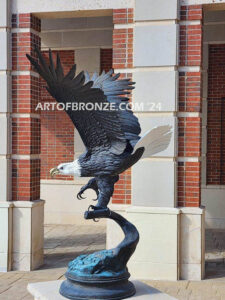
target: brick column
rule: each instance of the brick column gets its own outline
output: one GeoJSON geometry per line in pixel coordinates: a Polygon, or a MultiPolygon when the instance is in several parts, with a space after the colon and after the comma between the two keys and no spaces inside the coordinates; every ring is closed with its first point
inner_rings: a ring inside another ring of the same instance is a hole
{"type": "Polygon", "coordinates": [[[181,6],[180,39],[179,90],[178,137],[178,206],[187,207],[199,207],[201,200],[201,164],[200,160],[201,154],[201,111],[202,107],[201,100],[201,75],[202,53],[202,7],[199,5],[181,6]]]}
{"type": "Polygon", "coordinates": [[[30,270],[36,268],[42,263],[43,255],[43,201],[40,201],[40,115],[35,109],[39,101],[39,77],[28,61],[25,55],[28,53],[35,58],[34,47],[40,47],[40,40],[39,36],[40,28],[40,20],[30,14],[12,15],[12,199],[14,200],[13,227],[14,242],[13,245],[13,269],[26,270],[30,270]]]}
{"type": "Polygon", "coordinates": [[[202,108],[202,5],[191,5],[189,6],[181,6],[180,15],[180,48],[179,77],[179,93],[178,132],[178,206],[181,207],[181,219],[180,236],[181,240],[180,259],[180,279],[198,280],[204,278],[204,267],[205,263],[204,259],[205,255],[204,250],[204,234],[205,230],[204,221],[205,217],[203,208],[199,208],[201,205],[201,159],[202,153],[201,144],[202,140],[201,131],[202,120],[201,116],[202,108]]]}
{"type": "MultiPolygon", "coordinates": [[[[128,69],[133,68],[133,29],[131,25],[134,22],[133,17],[133,8],[129,8],[125,9],[113,9],[113,21],[114,25],[113,36],[113,66],[115,73],[121,72],[121,78],[132,78],[132,73],[130,73],[128,69]]],[[[131,171],[130,169],[120,175],[120,179],[116,185],[112,201],[113,204],[131,204],[131,171]]]]}
{"type": "Polygon", "coordinates": [[[39,188],[40,177],[40,115],[35,109],[39,101],[39,76],[32,68],[25,55],[27,53],[34,56],[34,45],[40,47],[40,39],[38,34],[40,30],[40,20],[29,14],[13,15],[12,26],[13,26],[12,41],[12,63],[13,67],[12,86],[12,110],[13,114],[12,121],[12,141],[13,167],[12,171],[13,189],[12,193],[13,200],[26,201],[31,201],[40,199],[40,186],[39,188]]]}

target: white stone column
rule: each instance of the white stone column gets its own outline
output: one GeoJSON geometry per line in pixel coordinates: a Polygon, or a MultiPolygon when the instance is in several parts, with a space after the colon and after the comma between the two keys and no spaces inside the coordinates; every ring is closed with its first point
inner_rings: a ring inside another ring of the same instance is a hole
{"type": "MultiPolygon", "coordinates": [[[[204,277],[204,208],[177,208],[177,188],[176,169],[178,139],[177,135],[178,97],[178,72],[179,18],[178,7],[179,1],[175,0],[170,1],[160,0],[136,0],[135,11],[134,46],[134,68],[129,71],[133,73],[133,79],[136,83],[133,101],[140,104],[144,102],[143,110],[137,113],[142,129],[142,133],[155,126],[170,124],[174,130],[171,142],[166,150],[147,159],[140,160],[132,169],[132,207],[112,206],[111,208],[123,214],[126,218],[137,226],[140,234],[140,240],[135,253],[127,265],[133,277],[141,279],[176,280],[180,279],[199,280],[204,277]]],[[[107,247],[110,248],[122,239],[117,227],[110,220],[108,226],[107,247]]]]}
{"type": "Polygon", "coordinates": [[[179,236],[180,210],[176,208],[176,167],[177,145],[177,106],[178,74],[177,70],[178,62],[178,48],[179,34],[177,22],[178,16],[178,0],[166,1],[162,0],[154,1],[137,0],[135,7],[134,50],[134,58],[133,81],[137,82],[133,95],[133,102],[144,106],[136,112],[142,128],[142,134],[153,127],[163,125],[171,125],[173,131],[171,143],[166,150],[149,158],[140,160],[132,169],[132,207],[125,210],[126,217],[136,225],[140,233],[140,240],[137,249],[128,266],[134,278],[151,279],[177,280],[179,276],[179,252],[178,248],[179,236]]]}
{"type": "Polygon", "coordinates": [[[3,272],[11,269],[12,232],[12,203],[7,202],[11,200],[11,135],[10,124],[11,102],[11,51],[10,44],[11,36],[10,19],[11,15],[9,10],[10,2],[9,0],[2,0],[0,3],[0,38],[1,42],[0,57],[0,89],[1,93],[0,98],[0,126],[1,130],[0,141],[0,191],[1,189],[0,198],[0,226],[1,230],[0,247],[0,271],[3,272]]]}
{"type": "Polygon", "coordinates": [[[175,23],[178,17],[177,0],[167,2],[163,0],[157,1],[152,0],[148,1],[136,1],[135,15],[134,44],[134,63],[135,71],[133,75],[133,79],[136,83],[136,88],[134,91],[134,103],[144,103],[143,111],[137,113],[142,129],[142,134],[153,127],[163,125],[171,125],[173,129],[173,135],[169,148],[150,159],[143,159],[132,168],[132,205],[151,207],[176,207],[176,163],[175,161],[177,145],[177,140],[176,135],[177,131],[176,124],[177,98],[177,81],[178,75],[176,70],[178,63],[178,25],[175,23]]]}

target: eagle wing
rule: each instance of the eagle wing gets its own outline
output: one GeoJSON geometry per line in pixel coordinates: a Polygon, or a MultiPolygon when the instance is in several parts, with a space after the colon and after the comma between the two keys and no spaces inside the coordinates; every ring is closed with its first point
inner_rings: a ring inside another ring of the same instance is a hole
{"type": "Polygon", "coordinates": [[[65,104],[66,111],[78,131],[87,150],[94,151],[102,147],[106,148],[111,152],[118,155],[122,153],[126,149],[128,140],[139,140],[140,126],[136,118],[130,110],[120,108],[120,103],[127,102],[127,98],[119,96],[124,94],[128,94],[129,90],[133,88],[133,83],[128,80],[118,80],[119,74],[112,76],[112,71],[106,74],[104,72],[99,77],[96,73],[91,80],[88,73],[80,72],[76,77],[76,65],[72,66],[69,72],[65,76],[64,74],[59,55],[57,55],[56,68],[54,65],[51,50],[49,50],[49,64],[48,66],[40,51],[35,49],[39,59],[39,63],[28,54],[27,57],[40,75],[46,82],[48,92],[59,102],[65,104]],[[83,106],[88,103],[107,109],[93,109],[93,106],[87,109],[88,106],[83,106]],[[105,107],[110,103],[113,103],[113,109],[105,107]],[[67,106],[68,103],[73,105],[67,106]]]}

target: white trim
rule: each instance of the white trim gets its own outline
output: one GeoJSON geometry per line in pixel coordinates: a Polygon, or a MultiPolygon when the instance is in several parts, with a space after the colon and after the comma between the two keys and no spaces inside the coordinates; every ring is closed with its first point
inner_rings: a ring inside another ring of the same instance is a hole
{"type": "Polygon", "coordinates": [[[8,208],[13,207],[13,202],[9,201],[0,201],[0,208],[8,208]]]}
{"type": "Polygon", "coordinates": [[[0,75],[11,75],[11,71],[9,70],[0,70],[0,75]]]}
{"type": "Polygon", "coordinates": [[[69,12],[73,12],[85,10],[107,10],[118,9],[125,8],[123,9],[131,8],[135,8],[135,0],[116,0],[110,1],[112,0],[84,0],[86,1],[80,0],[68,0],[64,1],[60,0],[50,1],[30,1],[18,0],[16,1],[12,1],[12,12],[17,14],[22,13],[30,13],[28,12],[35,13],[45,13],[47,12],[52,13],[69,12]]]}
{"type": "Polygon", "coordinates": [[[11,158],[11,154],[0,154],[0,159],[10,159],[11,158]]]}
{"type": "Polygon", "coordinates": [[[0,112],[0,117],[10,117],[11,113],[9,112],[0,112]]]}
{"type": "Polygon", "coordinates": [[[139,213],[156,214],[167,214],[176,215],[180,214],[180,209],[178,208],[160,207],[151,207],[133,206],[129,206],[125,211],[129,213],[139,213]]]}
{"type": "Polygon", "coordinates": [[[7,32],[8,31],[8,27],[0,27],[0,32],[7,32]]]}
{"type": "Polygon", "coordinates": [[[33,71],[12,71],[11,74],[13,76],[21,76],[19,75],[24,76],[22,75],[26,76],[29,75],[39,78],[39,74],[37,72],[33,71]]]}
{"type": "Polygon", "coordinates": [[[179,207],[181,213],[184,214],[200,215],[204,214],[205,210],[205,207],[203,206],[199,207],[179,207]]]}
{"type": "Polygon", "coordinates": [[[200,162],[201,161],[201,157],[177,157],[177,162],[200,162]]]}
{"type": "Polygon", "coordinates": [[[126,24],[116,24],[114,25],[114,29],[128,29],[136,27],[135,26],[135,24],[133,23],[128,23],[126,24]]]}
{"type": "Polygon", "coordinates": [[[12,28],[11,31],[13,33],[32,33],[36,35],[38,35],[41,33],[31,28],[12,28]]]}
{"type": "Polygon", "coordinates": [[[146,26],[164,25],[170,25],[177,24],[177,20],[156,20],[158,21],[154,20],[150,20],[148,21],[137,21],[135,22],[135,26],[139,27],[146,26]]]}
{"type": "Polygon", "coordinates": [[[193,5],[208,4],[212,4],[225,3],[225,1],[223,0],[181,0],[180,3],[181,6],[185,5],[190,6],[188,5],[193,5]]]}
{"type": "Polygon", "coordinates": [[[61,32],[78,32],[95,31],[110,31],[108,30],[112,31],[113,29],[113,27],[97,27],[95,28],[85,28],[69,29],[61,29],[47,30],[43,30],[42,29],[41,34],[44,33],[61,32]]]}
{"type": "Polygon", "coordinates": [[[128,68],[114,69],[114,72],[117,73],[129,73],[142,72],[146,72],[163,71],[176,71],[177,69],[177,67],[175,66],[161,66],[155,67],[156,66],[152,67],[140,67],[128,68]]]}
{"type": "Polygon", "coordinates": [[[176,161],[176,157],[165,157],[155,156],[157,157],[142,158],[140,159],[143,161],[160,161],[162,162],[167,161],[168,163],[168,161],[172,162],[170,161],[174,162],[176,161]]]}
{"type": "Polygon", "coordinates": [[[14,207],[19,208],[32,208],[38,206],[43,206],[45,204],[45,200],[44,200],[38,199],[40,200],[30,201],[13,201],[12,203],[14,207]]]}
{"type": "Polygon", "coordinates": [[[40,159],[40,154],[23,155],[17,154],[12,154],[11,158],[17,160],[31,160],[40,159]]]}
{"type": "Polygon", "coordinates": [[[183,22],[183,20],[178,23],[181,25],[200,25],[203,23],[199,20],[190,20],[192,21],[184,20],[183,22]]]}
{"type": "Polygon", "coordinates": [[[160,214],[169,214],[176,215],[180,214],[181,211],[180,208],[166,207],[154,207],[136,206],[124,204],[110,204],[109,207],[111,210],[120,212],[137,213],[141,213],[160,214]]]}
{"type": "Polygon", "coordinates": [[[140,111],[142,112],[136,111],[135,113],[139,116],[144,116],[148,115],[150,117],[167,117],[165,116],[172,117],[170,116],[175,117],[176,117],[176,112],[171,112],[155,111],[140,111]]]}
{"type": "Polygon", "coordinates": [[[179,68],[178,66],[178,71],[181,72],[201,72],[201,67],[199,66],[180,66],[179,68]]]}
{"type": "Polygon", "coordinates": [[[19,113],[15,113],[11,114],[11,117],[14,118],[31,118],[40,119],[40,115],[39,114],[31,113],[23,113],[25,114],[19,113]]]}
{"type": "Polygon", "coordinates": [[[40,182],[41,184],[46,185],[74,185],[76,184],[74,180],[65,180],[49,179],[41,179],[40,182]]]}
{"type": "Polygon", "coordinates": [[[185,117],[183,118],[188,117],[200,117],[201,119],[202,115],[202,114],[198,112],[177,112],[177,117],[185,117]]]}
{"type": "MultiPolygon", "coordinates": [[[[54,51],[70,50],[74,50],[75,52],[75,50],[86,49],[112,49],[112,45],[102,45],[100,46],[92,46],[70,47],[51,47],[51,50],[54,51]]],[[[41,49],[41,51],[44,51],[49,50],[49,47],[46,47],[42,46],[41,49]]]]}

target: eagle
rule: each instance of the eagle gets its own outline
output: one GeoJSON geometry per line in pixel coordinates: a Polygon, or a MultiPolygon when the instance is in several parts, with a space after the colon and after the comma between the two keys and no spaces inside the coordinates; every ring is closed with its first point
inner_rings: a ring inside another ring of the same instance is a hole
{"type": "Polygon", "coordinates": [[[82,177],[91,177],[87,184],[83,186],[77,196],[78,199],[83,199],[83,193],[88,189],[93,189],[97,195],[97,204],[89,207],[93,212],[99,210],[107,210],[109,201],[113,194],[115,184],[119,179],[119,175],[132,166],[142,158],[149,157],[166,149],[170,143],[172,131],[170,125],[160,126],[146,132],[141,138],[141,128],[137,117],[133,114],[128,97],[135,83],[127,78],[120,79],[120,74],[114,74],[112,69],[108,72],[103,72],[99,75],[95,72],[91,78],[88,72],[83,71],[76,75],[76,63],[72,66],[67,74],[64,73],[59,54],[57,54],[56,64],[53,62],[52,53],[49,48],[49,59],[47,64],[38,47],[36,50],[38,61],[27,54],[26,56],[39,74],[47,83],[46,89],[57,102],[62,103],[67,107],[66,112],[72,121],[80,136],[85,146],[85,152],[72,162],[62,163],[50,171],[52,177],[56,174],[71,175],[82,177]],[[76,103],[79,109],[73,109],[76,103]],[[74,105],[65,105],[70,103],[74,105]]]}

